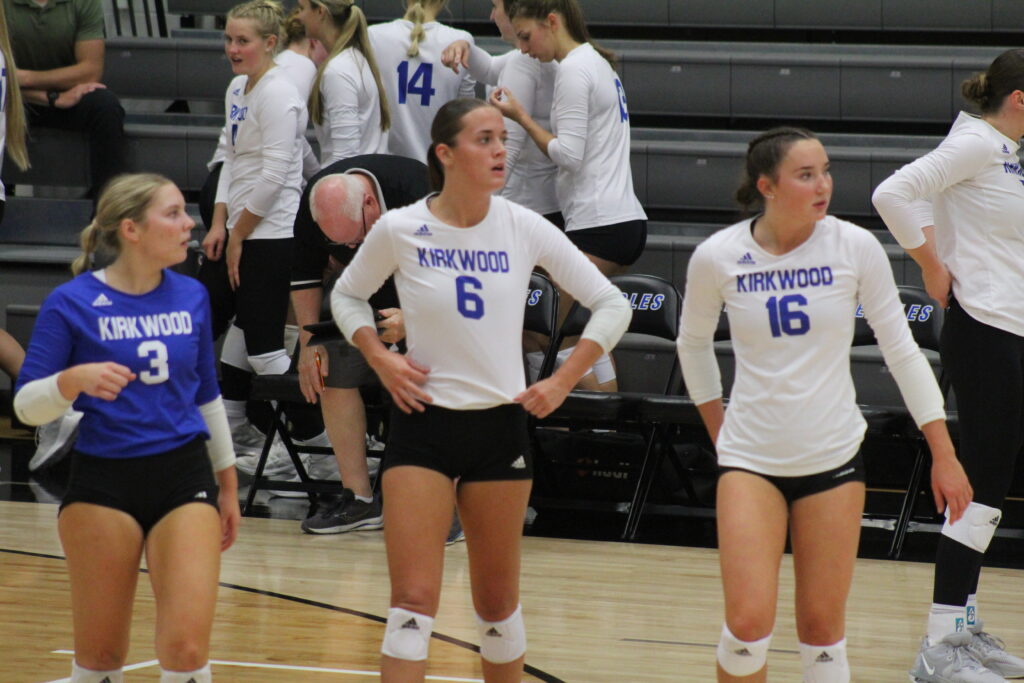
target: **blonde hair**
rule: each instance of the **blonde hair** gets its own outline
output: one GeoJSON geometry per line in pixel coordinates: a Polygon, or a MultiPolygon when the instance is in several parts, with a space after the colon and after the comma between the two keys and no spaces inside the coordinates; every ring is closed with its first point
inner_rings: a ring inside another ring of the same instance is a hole
{"type": "Polygon", "coordinates": [[[410,37],[411,43],[407,51],[407,57],[417,57],[419,53],[419,44],[426,35],[423,26],[428,7],[435,15],[447,7],[449,0],[416,0],[410,1],[406,0],[406,11],[403,18],[414,24],[410,37]]]}
{"type": "Polygon", "coordinates": [[[309,98],[308,107],[311,119],[317,124],[323,124],[324,104],[320,87],[324,71],[332,60],[344,50],[350,47],[357,49],[366,60],[373,76],[378,91],[381,123],[381,131],[387,131],[390,127],[390,113],[386,94],[368,34],[366,18],[361,9],[353,4],[353,0],[309,0],[323,7],[327,11],[339,32],[327,58],[319,65],[309,98]]]}
{"type": "Polygon", "coordinates": [[[282,27],[285,36],[284,47],[287,47],[307,37],[305,27],[301,20],[297,17],[300,12],[300,7],[294,7],[287,15],[284,19],[282,27]]]}
{"type": "Polygon", "coordinates": [[[94,219],[80,234],[81,253],[71,265],[72,274],[78,275],[90,269],[95,253],[101,250],[115,256],[120,253],[121,245],[119,236],[121,223],[127,219],[141,224],[145,221],[146,213],[158,190],[173,182],[160,174],[143,173],[119,175],[110,180],[104,188],[98,200],[94,219]]]}
{"type": "Polygon", "coordinates": [[[0,102],[0,106],[5,109],[6,125],[6,149],[10,157],[20,169],[25,170],[30,166],[26,146],[26,119],[21,92],[15,74],[16,69],[8,33],[6,16],[2,1],[0,4],[0,46],[7,69],[6,84],[7,95],[6,102],[0,102]]]}
{"type": "Polygon", "coordinates": [[[257,33],[265,39],[271,36],[276,36],[275,54],[284,48],[287,42],[287,36],[285,32],[285,15],[282,5],[275,0],[250,0],[233,7],[227,15],[227,19],[249,19],[254,22],[257,33]]]}

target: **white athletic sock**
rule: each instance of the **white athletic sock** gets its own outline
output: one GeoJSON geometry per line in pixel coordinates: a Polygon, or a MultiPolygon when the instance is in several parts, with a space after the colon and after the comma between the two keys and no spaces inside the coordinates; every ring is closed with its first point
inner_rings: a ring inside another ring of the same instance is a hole
{"type": "Polygon", "coordinates": [[[208,663],[203,667],[193,671],[185,672],[167,671],[161,667],[161,674],[160,683],[212,683],[212,678],[210,664],[208,663]]]}
{"type": "Polygon", "coordinates": [[[803,669],[803,683],[850,683],[850,670],[847,657],[845,638],[832,645],[819,646],[800,643],[799,647],[803,669]]]}
{"type": "Polygon", "coordinates": [[[974,627],[979,621],[978,612],[977,593],[972,593],[968,595],[966,607],[966,626],[969,628],[974,627]]]}
{"type": "Polygon", "coordinates": [[[72,663],[72,673],[70,679],[71,683],[123,683],[123,674],[122,669],[111,670],[107,671],[96,671],[83,668],[74,661],[72,663]]]}
{"type": "Polygon", "coordinates": [[[354,495],[355,500],[357,500],[368,504],[373,502],[373,497],[367,497],[356,495],[354,495]]]}
{"type": "Polygon", "coordinates": [[[929,644],[934,645],[948,634],[965,631],[965,606],[945,605],[937,603],[933,603],[929,612],[927,632],[929,644]]]}
{"type": "Polygon", "coordinates": [[[223,401],[230,428],[233,430],[243,425],[247,421],[246,412],[246,401],[242,400],[232,400],[224,399],[223,401]]]}

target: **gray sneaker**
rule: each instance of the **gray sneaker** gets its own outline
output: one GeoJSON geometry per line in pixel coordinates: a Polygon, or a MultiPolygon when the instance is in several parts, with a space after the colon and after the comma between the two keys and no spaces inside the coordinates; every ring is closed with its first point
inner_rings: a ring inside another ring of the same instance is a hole
{"type": "Polygon", "coordinates": [[[262,432],[253,425],[250,421],[247,420],[238,426],[232,429],[232,438],[235,450],[237,456],[247,456],[251,455],[258,456],[262,450],[266,437],[262,432]]]}
{"type": "Polygon", "coordinates": [[[62,416],[48,423],[39,426],[36,430],[36,438],[37,448],[28,465],[30,473],[58,463],[70,451],[77,436],[79,423],[83,416],[83,412],[68,408],[62,416]]]}
{"type": "Polygon", "coordinates": [[[450,546],[465,541],[465,534],[458,513],[456,512],[453,517],[452,523],[445,543],[446,546],[450,546]]]}
{"type": "Polygon", "coordinates": [[[1004,641],[988,633],[983,630],[984,623],[979,621],[973,626],[968,627],[968,631],[972,634],[972,639],[968,647],[973,656],[987,668],[1007,679],[1024,677],[1024,658],[1006,652],[1004,641]]]}
{"type": "MultiPolygon", "coordinates": [[[[262,476],[272,479],[288,480],[297,475],[288,452],[282,441],[278,437],[272,444],[262,476]]],[[[243,455],[236,458],[236,469],[249,475],[254,475],[258,464],[259,452],[253,455],[243,455]]],[[[303,464],[308,456],[300,454],[303,464]]]]}
{"type": "Polygon", "coordinates": [[[301,527],[304,532],[312,534],[337,534],[359,530],[374,530],[383,528],[383,518],[381,501],[377,496],[371,504],[357,500],[350,489],[344,489],[339,499],[313,516],[302,521],[301,527]]]}
{"type": "Polygon", "coordinates": [[[1005,683],[1005,679],[984,666],[974,657],[969,648],[972,640],[972,634],[968,632],[956,632],[946,636],[936,644],[931,645],[925,636],[913,667],[909,672],[910,680],[916,683],[1005,683]]]}

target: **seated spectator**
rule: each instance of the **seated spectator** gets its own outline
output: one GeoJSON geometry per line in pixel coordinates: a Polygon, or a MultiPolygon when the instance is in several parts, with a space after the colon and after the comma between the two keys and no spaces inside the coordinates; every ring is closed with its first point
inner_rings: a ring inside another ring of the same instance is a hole
{"type": "Polygon", "coordinates": [[[104,66],[104,17],[100,0],[3,0],[17,69],[15,73],[27,106],[28,119],[31,126],[84,131],[88,136],[90,160],[90,186],[88,196],[94,199],[108,179],[126,170],[126,149],[123,126],[124,111],[116,95],[101,84],[104,66]]]}

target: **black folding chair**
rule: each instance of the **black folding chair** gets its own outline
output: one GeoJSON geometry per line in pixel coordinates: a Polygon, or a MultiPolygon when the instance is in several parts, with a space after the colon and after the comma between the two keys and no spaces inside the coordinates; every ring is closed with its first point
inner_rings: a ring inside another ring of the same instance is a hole
{"type": "MultiPolygon", "coordinates": [[[[538,272],[532,272],[526,302],[523,326],[524,330],[546,336],[549,341],[543,353],[544,356],[538,379],[546,377],[551,374],[556,359],[558,340],[556,333],[559,295],[557,289],[545,274],[538,272]]],[[[524,370],[529,384],[529,374],[524,356],[524,370]]]]}

